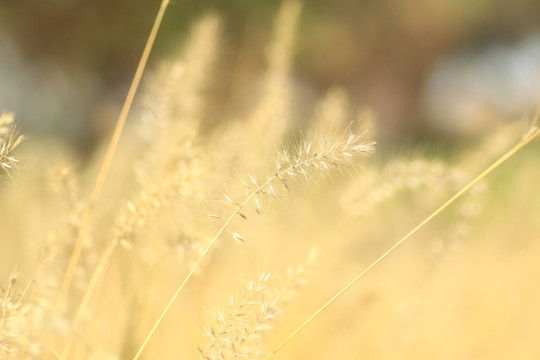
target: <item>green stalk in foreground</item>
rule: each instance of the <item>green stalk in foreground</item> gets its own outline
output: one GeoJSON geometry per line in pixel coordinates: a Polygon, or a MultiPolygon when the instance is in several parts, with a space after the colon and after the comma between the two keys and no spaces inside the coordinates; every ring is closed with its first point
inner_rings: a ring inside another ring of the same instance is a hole
{"type": "Polygon", "coordinates": [[[407,234],[397,242],[356,277],[343,288],[333,297],[320,308],[297,328],[271,352],[264,359],[266,360],[270,359],[313,320],[341,296],[368,272],[389,255],[407,240],[414,234],[465,193],[472,187],[479,182],[508,159],[540,135],[540,128],[533,125],[521,141],[483,171],[442,205],[427,217],[407,234]]]}

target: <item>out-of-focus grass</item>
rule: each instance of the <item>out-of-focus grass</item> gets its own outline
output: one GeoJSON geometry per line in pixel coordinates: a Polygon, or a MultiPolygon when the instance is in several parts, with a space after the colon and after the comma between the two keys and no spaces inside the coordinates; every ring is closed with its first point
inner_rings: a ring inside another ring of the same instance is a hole
{"type": "MultiPolygon", "coordinates": [[[[182,52],[151,72],[136,112],[124,132],[101,198],[90,216],[88,204],[103,157],[103,149],[84,162],[62,144],[31,137],[20,148],[20,165],[0,187],[0,284],[0,354],[7,358],[66,358],[131,359],[139,352],[142,358],[261,358],[387,249],[521,138],[515,126],[502,127],[466,147],[457,145],[442,157],[429,150],[403,146],[391,156],[371,157],[373,134],[384,130],[385,123],[365,113],[342,89],[330,89],[317,104],[311,118],[299,119],[296,99],[291,58],[300,3],[286,0],[279,12],[267,55],[268,67],[244,114],[229,117],[229,110],[206,96],[219,62],[220,26],[215,14],[200,20],[182,52]],[[59,293],[77,236],[85,242],[65,301],[59,293]],[[89,233],[82,231],[84,219],[89,219],[89,233]],[[16,268],[22,275],[10,276],[16,268]]],[[[537,287],[540,223],[538,142],[520,151],[387,258],[300,333],[275,358],[308,359],[417,358],[538,358],[534,335],[540,330],[537,287]]]]}

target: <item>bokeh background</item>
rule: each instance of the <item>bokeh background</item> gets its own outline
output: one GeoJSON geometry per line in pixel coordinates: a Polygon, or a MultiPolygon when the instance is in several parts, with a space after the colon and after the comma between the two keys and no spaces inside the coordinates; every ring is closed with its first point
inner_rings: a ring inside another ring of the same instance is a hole
{"type": "MultiPolygon", "coordinates": [[[[498,123],[533,114],[540,98],[540,3],[536,0],[476,0],[422,0],[414,1],[392,0],[306,0],[298,31],[294,68],[297,103],[309,110],[315,100],[331,86],[341,86],[347,90],[355,107],[371,109],[381,125],[380,142],[449,139],[453,141],[487,132],[498,123]]],[[[0,110],[14,112],[25,133],[58,137],[71,143],[83,154],[91,153],[98,141],[105,138],[114,124],[159,4],[158,0],[46,0],[2,0],[0,4],[0,110]]],[[[223,18],[223,46],[211,96],[216,109],[226,108],[233,113],[246,106],[245,99],[265,68],[265,47],[272,31],[272,20],[281,1],[219,0],[175,0],[168,10],[149,64],[150,69],[180,47],[192,23],[204,13],[215,12],[223,18]]]]}

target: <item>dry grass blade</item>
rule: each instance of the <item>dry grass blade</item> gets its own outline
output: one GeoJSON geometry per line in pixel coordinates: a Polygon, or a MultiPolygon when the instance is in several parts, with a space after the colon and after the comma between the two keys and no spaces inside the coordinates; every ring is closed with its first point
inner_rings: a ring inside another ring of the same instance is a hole
{"type": "Polygon", "coordinates": [[[390,248],[343,288],[333,297],[306,320],[272,351],[264,358],[267,360],[271,358],[290,341],[303,329],[320,314],[325,310],[350,288],[367,273],[383,260],[425,225],[438,215],[470,189],[521,149],[531,142],[540,135],[540,128],[533,126],[522,139],[519,143],[494,162],[466,185],[413,229],[403,237],[390,248]]]}
{"type": "MultiPolygon", "coordinates": [[[[170,0],[163,0],[153,25],[131,84],[116,125],[103,162],[98,175],[90,200],[88,208],[80,226],[72,253],[61,285],[58,304],[60,305],[65,302],[74,278],[77,266],[79,262],[84,243],[91,226],[94,214],[95,208],[100,198],[106,178],[108,174],[128,115],[138,88],[152,48],[163,18],[165,12],[170,0]]],[[[71,342],[69,341],[63,351],[64,356],[69,350],[71,342]]]]}
{"type": "Polygon", "coordinates": [[[81,253],[86,235],[90,228],[92,221],[95,207],[99,199],[115,153],[129,112],[136,93],[150,53],[167,7],[170,0],[163,0],[155,20],[134,76],[123,106],[101,168],[94,187],[87,213],[80,228],[77,238],[61,288],[59,299],[61,304],[65,300],[69,291],[81,253]]]}

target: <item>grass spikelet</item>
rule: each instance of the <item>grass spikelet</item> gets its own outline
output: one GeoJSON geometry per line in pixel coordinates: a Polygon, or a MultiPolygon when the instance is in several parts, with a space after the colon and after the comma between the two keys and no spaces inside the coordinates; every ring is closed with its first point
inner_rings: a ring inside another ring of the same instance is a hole
{"type": "Polygon", "coordinates": [[[17,341],[24,339],[24,332],[26,328],[24,321],[22,318],[21,311],[22,304],[25,294],[21,292],[17,289],[19,274],[14,271],[9,278],[7,287],[0,286],[1,297],[0,308],[1,306],[0,329],[0,352],[3,358],[15,358],[20,355],[20,352],[23,346],[17,341]]]}
{"type": "Polygon", "coordinates": [[[18,159],[13,154],[14,151],[24,139],[24,136],[19,134],[13,123],[13,114],[7,113],[0,114],[0,176],[7,174],[10,170],[14,168],[18,162],[18,159]]]}
{"type": "Polygon", "coordinates": [[[303,141],[294,151],[295,155],[290,154],[287,150],[281,151],[278,156],[276,173],[279,180],[285,180],[289,177],[299,175],[303,178],[308,178],[310,173],[317,171],[325,172],[334,169],[341,169],[355,160],[359,158],[364,158],[373,154],[375,142],[369,141],[362,141],[361,136],[346,131],[332,135],[328,135],[311,140],[303,141]]]}
{"type": "Polygon", "coordinates": [[[6,287],[0,285],[0,354],[3,359],[19,359],[23,358],[32,359],[36,359],[40,356],[43,345],[36,328],[37,315],[44,315],[35,313],[36,307],[32,302],[29,294],[32,282],[25,285],[21,283],[21,274],[17,272],[12,272],[10,276],[6,287]]]}
{"type": "Polygon", "coordinates": [[[261,358],[266,354],[261,348],[262,342],[283,312],[286,305],[295,300],[301,289],[308,281],[315,256],[315,250],[311,250],[306,263],[289,269],[285,277],[272,276],[267,272],[261,273],[257,280],[248,282],[237,295],[231,296],[230,303],[223,308],[212,312],[212,320],[204,332],[209,341],[203,346],[199,346],[200,358],[209,360],[220,359],[254,359],[261,358]]]}
{"type": "Polygon", "coordinates": [[[121,211],[115,222],[114,237],[117,241],[132,243],[137,243],[137,239],[145,238],[145,231],[153,221],[155,221],[159,214],[171,207],[173,202],[183,199],[189,199],[193,194],[198,192],[198,182],[200,179],[197,172],[198,168],[181,167],[160,183],[158,183],[141,190],[134,198],[128,201],[126,205],[121,211]]]}
{"type": "Polygon", "coordinates": [[[272,199],[278,198],[283,191],[290,191],[290,185],[296,180],[305,182],[319,175],[329,174],[332,170],[341,169],[358,158],[364,158],[370,156],[374,151],[374,142],[363,142],[359,136],[346,131],[341,135],[330,136],[324,139],[304,140],[291,150],[284,149],[277,153],[275,169],[265,181],[257,181],[253,175],[248,175],[246,179],[239,181],[248,197],[241,201],[233,200],[229,195],[225,195],[228,203],[236,209],[227,219],[224,226],[228,228],[228,224],[238,215],[246,220],[246,215],[241,212],[249,205],[257,214],[261,214],[262,210],[261,202],[262,198],[272,199]]]}
{"type": "Polygon", "coordinates": [[[194,153],[192,144],[196,141],[204,114],[204,95],[212,74],[218,46],[219,18],[215,15],[208,15],[196,24],[182,53],[162,67],[152,78],[148,87],[145,92],[145,108],[142,114],[142,123],[138,132],[149,145],[144,154],[144,161],[138,164],[136,173],[140,184],[144,186],[146,182],[159,180],[171,175],[177,168],[178,163],[187,158],[199,155],[194,153]]]}
{"type": "Polygon", "coordinates": [[[271,300],[273,290],[270,284],[271,274],[262,272],[256,281],[250,282],[243,286],[239,294],[231,297],[230,302],[223,310],[214,311],[212,323],[204,330],[209,340],[205,346],[199,347],[201,359],[254,359],[260,355],[253,351],[263,331],[267,330],[275,312],[275,302],[271,300]]]}
{"type": "Polygon", "coordinates": [[[439,187],[445,187],[444,183],[453,178],[447,174],[449,168],[440,161],[430,161],[421,159],[411,160],[396,159],[386,164],[382,170],[371,169],[360,176],[358,180],[351,182],[350,186],[347,190],[343,192],[342,203],[348,215],[353,217],[360,216],[369,212],[376,206],[381,203],[389,200],[402,190],[407,189],[412,191],[416,191],[426,186],[439,187]]]}

